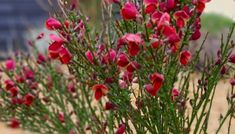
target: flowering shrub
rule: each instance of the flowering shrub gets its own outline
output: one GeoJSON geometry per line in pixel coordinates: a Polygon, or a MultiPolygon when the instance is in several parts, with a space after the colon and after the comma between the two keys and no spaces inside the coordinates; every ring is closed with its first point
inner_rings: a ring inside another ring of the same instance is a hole
{"type": "MultiPolygon", "coordinates": [[[[233,70],[232,65],[235,61],[235,55],[230,52],[235,44],[230,40],[235,26],[233,26],[225,41],[221,41],[221,47],[218,51],[217,60],[205,59],[205,63],[197,84],[192,91],[189,90],[190,78],[191,74],[195,73],[201,47],[196,53],[192,54],[186,49],[189,43],[200,38],[200,17],[208,0],[155,0],[131,1],[107,0],[103,3],[103,9],[110,15],[113,3],[119,6],[121,19],[116,21],[111,18],[105,22],[101,33],[94,33],[87,23],[89,19],[80,12],[76,12],[73,4],[71,9],[63,8],[63,15],[46,20],[46,29],[56,31],[58,35],[49,34],[51,42],[48,48],[48,57],[36,51],[37,56],[26,56],[20,53],[14,58],[8,59],[2,69],[7,76],[2,78],[1,105],[1,120],[10,122],[10,127],[15,128],[21,127],[33,131],[43,133],[67,133],[71,134],[88,132],[95,133],[114,133],[118,134],[129,133],[191,133],[206,133],[216,86],[219,80],[233,70]]],[[[227,98],[229,107],[225,116],[221,117],[217,134],[228,117],[231,122],[234,112],[233,87],[235,83],[233,77],[231,81],[232,89],[227,98]]],[[[36,40],[44,38],[41,33],[36,40]]],[[[30,46],[35,47],[32,41],[30,46]]],[[[228,131],[230,131],[231,123],[230,123],[228,131]]]]}

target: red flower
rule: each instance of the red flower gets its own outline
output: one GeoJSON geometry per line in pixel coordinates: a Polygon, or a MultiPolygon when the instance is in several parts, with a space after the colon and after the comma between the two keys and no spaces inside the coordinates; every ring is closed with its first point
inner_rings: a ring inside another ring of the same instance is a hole
{"type": "Polygon", "coordinates": [[[173,88],[172,91],[171,100],[174,101],[175,97],[178,97],[179,95],[179,90],[175,88],[173,88]]]}
{"type": "Polygon", "coordinates": [[[224,65],[223,65],[220,71],[220,72],[223,76],[228,70],[228,68],[224,65]]]}
{"type": "Polygon", "coordinates": [[[148,85],[144,85],[145,90],[150,94],[153,96],[156,96],[157,92],[159,91],[154,89],[152,84],[146,84],[148,85]]]}
{"type": "Polygon", "coordinates": [[[53,42],[48,48],[49,57],[53,59],[57,59],[59,57],[59,53],[61,49],[62,45],[62,43],[57,42],[53,42]]]}
{"type": "Polygon", "coordinates": [[[155,11],[151,16],[151,19],[154,24],[157,24],[161,17],[163,13],[159,11],[155,11]]]}
{"type": "Polygon", "coordinates": [[[94,59],[92,54],[90,50],[89,49],[86,53],[85,51],[85,55],[89,62],[93,64],[94,63],[94,59]]]}
{"type": "Polygon", "coordinates": [[[151,74],[149,78],[153,86],[154,90],[157,90],[158,91],[162,85],[164,81],[164,76],[163,75],[158,73],[153,73],[155,74],[151,74]]]}
{"type": "Polygon", "coordinates": [[[34,78],[34,74],[33,70],[32,70],[28,67],[23,67],[23,73],[26,79],[34,80],[35,76],[34,78]]]}
{"type": "Polygon", "coordinates": [[[19,83],[24,83],[25,81],[25,77],[20,75],[16,75],[15,78],[16,82],[19,83]]]}
{"type": "Polygon", "coordinates": [[[125,42],[126,44],[127,42],[128,48],[128,52],[131,56],[135,56],[139,53],[140,49],[140,45],[141,45],[143,41],[142,42],[141,36],[140,34],[136,34],[128,33],[129,34],[125,34],[122,38],[125,42]]]}
{"type": "Polygon", "coordinates": [[[72,54],[69,52],[67,48],[62,47],[59,53],[60,60],[62,64],[69,64],[72,58],[72,54]]]}
{"type": "Polygon", "coordinates": [[[156,9],[158,4],[158,0],[145,0],[143,1],[145,8],[145,13],[148,14],[152,14],[156,9]]]}
{"type": "Polygon", "coordinates": [[[108,92],[108,87],[103,84],[97,84],[93,86],[92,89],[95,93],[95,98],[96,100],[100,100],[102,96],[105,96],[108,92]]]}
{"type": "Polygon", "coordinates": [[[231,78],[233,79],[230,79],[230,84],[233,86],[235,86],[235,78],[231,78]]]}
{"type": "Polygon", "coordinates": [[[127,69],[128,72],[134,72],[136,70],[141,68],[140,64],[135,61],[131,62],[130,62],[126,69],[127,69]]]}
{"type": "Polygon", "coordinates": [[[165,25],[162,29],[162,33],[167,39],[170,43],[176,43],[180,41],[180,37],[179,36],[176,32],[176,29],[175,28],[171,26],[167,26],[165,25]]]}
{"type": "Polygon", "coordinates": [[[118,129],[117,130],[115,134],[124,134],[125,130],[126,132],[126,127],[125,123],[121,124],[120,124],[118,129]]]}
{"type": "Polygon", "coordinates": [[[31,106],[31,105],[33,102],[35,97],[30,93],[29,93],[25,95],[23,99],[24,102],[23,103],[27,106],[31,106]]]}
{"type": "Polygon", "coordinates": [[[154,49],[158,48],[159,46],[163,44],[163,42],[161,40],[155,39],[151,42],[151,47],[154,49]]]}
{"type": "Polygon", "coordinates": [[[18,88],[17,87],[13,87],[9,89],[10,92],[12,97],[16,97],[18,94],[18,88]]]}
{"type": "Polygon", "coordinates": [[[10,121],[9,127],[10,125],[10,127],[16,129],[14,128],[19,128],[20,124],[20,121],[18,119],[14,118],[13,117],[10,121]]]}
{"type": "Polygon", "coordinates": [[[39,53],[37,58],[37,62],[38,64],[42,64],[42,63],[46,62],[46,58],[43,54],[39,53]]]}
{"type": "Polygon", "coordinates": [[[5,68],[9,71],[11,71],[15,69],[16,65],[15,61],[11,59],[9,59],[5,61],[5,68]]]}
{"type": "Polygon", "coordinates": [[[37,89],[38,87],[38,83],[36,82],[30,82],[29,84],[29,88],[32,89],[37,89]]]}
{"type": "Polygon", "coordinates": [[[235,54],[232,54],[229,58],[229,60],[228,61],[232,63],[235,63],[235,54]]]}
{"type": "Polygon", "coordinates": [[[65,122],[64,113],[63,112],[59,112],[58,116],[59,120],[61,123],[65,122]]]}
{"type": "Polygon", "coordinates": [[[200,29],[196,29],[198,30],[195,30],[193,34],[192,34],[190,39],[193,40],[198,40],[201,36],[201,34],[200,29]]]}
{"type": "Polygon", "coordinates": [[[19,105],[23,103],[23,102],[22,98],[15,97],[11,99],[11,103],[14,105],[19,105]]]}
{"type": "Polygon", "coordinates": [[[189,20],[189,17],[187,13],[183,10],[179,11],[178,11],[174,13],[174,19],[176,20],[176,24],[179,28],[183,28],[188,20],[189,20]]]}
{"type": "Polygon", "coordinates": [[[167,4],[167,9],[170,10],[174,9],[176,5],[176,0],[167,0],[166,6],[167,4]]]}
{"type": "Polygon", "coordinates": [[[106,102],[105,105],[105,110],[115,110],[113,109],[117,108],[117,106],[111,102],[106,102]]]}
{"type": "Polygon", "coordinates": [[[180,63],[184,66],[186,66],[189,62],[192,56],[191,57],[191,53],[187,50],[185,50],[181,52],[180,55],[180,63]]]}
{"type": "Polygon", "coordinates": [[[12,80],[8,79],[10,80],[6,80],[4,81],[6,89],[7,90],[9,90],[16,85],[15,84],[12,80]]]}
{"type": "Polygon", "coordinates": [[[48,30],[61,29],[62,27],[61,23],[56,19],[54,18],[50,18],[46,20],[46,27],[48,30]]]}
{"type": "Polygon", "coordinates": [[[121,11],[121,15],[124,20],[132,20],[137,18],[138,12],[137,8],[134,3],[130,2],[126,2],[122,8],[121,11]]]}
{"type": "Polygon", "coordinates": [[[127,56],[123,53],[122,53],[118,55],[117,61],[117,65],[121,67],[125,67],[129,64],[129,60],[127,56]]]}
{"type": "Polygon", "coordinates": [[[70,82],[67,87],[67,90],[71,93],[72,93],[76,92],[75,83],[74,82],[70,82]]]}
{"type": "Polygon", "coordinates": [[[122,78],[125,82],[130,83],[132,82],[133,78],[133,73],[128,71],[124,71],[124,74],[123,72],[122,78]]]}
{"type": "Polygon", "coordinates": [[[149,78],[151,82],[151,84],[144,85],[145,90],[151,95],[154,96],[156,96],[164,81],[164,77],[163,75],[158,73],[153,73],[155,74],[151,74],[149,78]]]}

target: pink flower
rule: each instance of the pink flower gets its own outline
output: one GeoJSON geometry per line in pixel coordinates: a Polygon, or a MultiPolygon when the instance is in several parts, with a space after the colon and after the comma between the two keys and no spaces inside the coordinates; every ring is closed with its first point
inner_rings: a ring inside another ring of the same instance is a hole
{"type": "Polygon", "coordinates": [[[133,73],[132,72],[124,71],[123,76],[122,74],[122,79],[127,83],[131,83],[133,79],[133,73]]]}
{"type": "Polygon", "coordinates": [[[121,124],[120,124],[118,129],[117,130],[115,134],[124,134],[125,130],[126,132],[126,127],[125,123],[121,124]]]}
{"type": "Polygon", "coordinates": [[[64,113],[63,112],[59,112],[58,116],[59,120],[61,123],[65,122],[64,113]]]}
{"type": "Polygon", "coordinates": [[[11,71],[15,69],[16,65],[15,61],[11,59],[9,59],[5,61],[5,68],[9,71],[11,71]]]}
{"type": "Polygon", "coordinates": [[[130,2],[126,2],[122,8],[121,11],[121,15],[124,20],[133,20],[137,18],[138,12],[137,8],[134,3],[130,2]]]}
{"type": "Polygon", "coordinates": [[[67,87],[67,90],[71,93],[72,93],[76,92],[75,83],[74,82],[70,82],[67,87]]]}
{"type": "Polygon", "coordinates": [[[128,87],[127,83],[123,80],[119,80],[119,87],[122,89],[124,89],[128,87]]]}
{"type": "Polygon", "coordinates": [[[95,98],[96,100],[100,100],[102,96],[105,96],[108,92],[108,87],[103,84],[97,84],[93,86],[92,89],[95,93],[95,98]]]}
{"type": "Polygon", "coordinates": [[[45,24],[47,29],[49,30],[60,29],[62,28],[62,24],[56,19],[54,18],[50,18],[46,20],[46,24],[45,24]]]}
{"type": "Polygon", "coordinates": [[[49,34],[49,38],[54,42],[54,41],[61,44],[64,43],[64,39],[53,34],[49,34]]]}
{"type": "Polygon", "coordinates": [[[171,24],[170,23],[170,15],[166,12],[162,14],[157,24],[157,26],[160,30],[162,27],[163,26],[171,24]]]}
{"type": "Polygon", "coordinates": [[[85,51],[85,55],[88,60],[91,64],[94,64],[94,59],[92,54],[90,50],[89,49],[86,53],[85,51]]]}
{"type": "Polygon", "coordinates": [[[188,65],[189,62],[191,58],[192,57],[190,52],[187,50],[185,50],[181,52],[180,55],[180,63],[184,66],[188,65]]]}
{"type": "Polygon", "coordinates": [[[112,49],[110,49],[108,53],[103,57],[104,62],[107,64],[108,63],[114,62],[116,57],[116,51],[112,49]]]}

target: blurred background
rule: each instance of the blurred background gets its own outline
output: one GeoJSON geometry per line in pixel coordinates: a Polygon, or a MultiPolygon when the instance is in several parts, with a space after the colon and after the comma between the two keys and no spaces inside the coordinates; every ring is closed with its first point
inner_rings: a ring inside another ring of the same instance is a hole
{"type": "MultiPolygon", "coordinates": [[[[48,32],[44,27],[44,23],[46,19],[50,16],[49,12],[52,13],[58,8],[58,2],[63,0],[0,0],[0,61],[5,59],[12,55],[15,51],[22,50],[28,53],[28,40],[36,38],[43,31],[46,36],[48,32]]],[[[233,23],[235,19],[235,0],[212,0],[206,7],[205,13],[202,17],[202,26],[203,36],[206,32],[210,32],[208,39],[204,48],[203,47],[204,54],[203,52],[202,57],[206,54],[213,57],[219,47],[220,43],[220,38],[221,34],[226,34],[228,30],[229,25],[233,23]]],[[[100,0],[79,0],[79,5],[92,19],[95,24],[99,24],[100,16],[100,11],[98,7],[100,0]]],[[[15,134],[20,133],[25,134],[20,130],[16,130],[16,132],[8,131],[5,125],[0,123],[0,134],[15,134]]],[[[218,105],[215,109],[215,113],[216,115],[223,111],[224,106],[223,103],[226,103],[226,100],[222,100],[218,99],[217,101],[218,105]]],[[[47,42],[40,41],[37,45],[41,50],[45,50],[48,44],[47,42]]],[[[199,40],[198,42],[194,42],[190,47],[192,50],[196,47],[195,44],[199,44],[203,41],[199,40]]],[[[217,94],[219,99],[223,94],[225,99],[226,92],[222,91],[217,94]]],[[[226,86],[221,85],[222,89],[226,86]]],[[[235,39],[235,36],[232,38],[235,39]]]]}
{"type": "MultiPolygon", "coordinates": [[[[20,50],[27,52],[28,48],[27,41],[34,38],[42,32],[46,34],[49,32],[45,30],[44,25],[45,20],[49,17],[49,12],[52,13],[58,8],[58,2],[65,1],[68,3],[76,0],[0,0],[0,60],[5,59],[12,55],[15,51],[20,50]]],[[[208,38],[213,38],[212,41],[216,43],[217,34],[219,37],[221,32],[225,32],[227,27],[234,21],[235,17],[235,4],[234,0],[212,0],[207,6],[205,13],[202,18],[202,25],[204,33],[208,31],[214,36],[208,38]]],[[[99,7],[100,0],[79,0],[79,7],[85,12],[92,18],[92,23],[99,24],[100,22],[101,11],[96,7],[99,7]]],[[[39,40],[38,46],[42,51],[47,47],[46,42],[40,42],[39,40]]],[[[218,45],[213,46],[219,46],[218,45]]]]}

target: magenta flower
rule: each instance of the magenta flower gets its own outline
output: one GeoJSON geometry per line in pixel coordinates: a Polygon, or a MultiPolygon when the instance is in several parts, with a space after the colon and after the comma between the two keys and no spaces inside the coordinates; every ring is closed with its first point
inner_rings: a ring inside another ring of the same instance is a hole
{"type": "Polygon", "coordinates": [[[56,19],[54,18],[50,18],[46,20],[46,24],[45,24],[47,29],[50,30],[61,29],[62,28],[62,24],[56,19]]]}
{"type": "Polygon", "coordinates": [[[137,8],[134,3],[130,2],[126,2],[122,8],[121,11],[121,15],[124,20],[132,20],[136,19],[138,14],[139,14],[137,8]]]}
{"type": "Polygon", "coordinates": [[[9,59],[5,61],[5,68],[9,71],[11,71],[15,69],[16,65],[15,61],[13,59],[9,59]]]}

